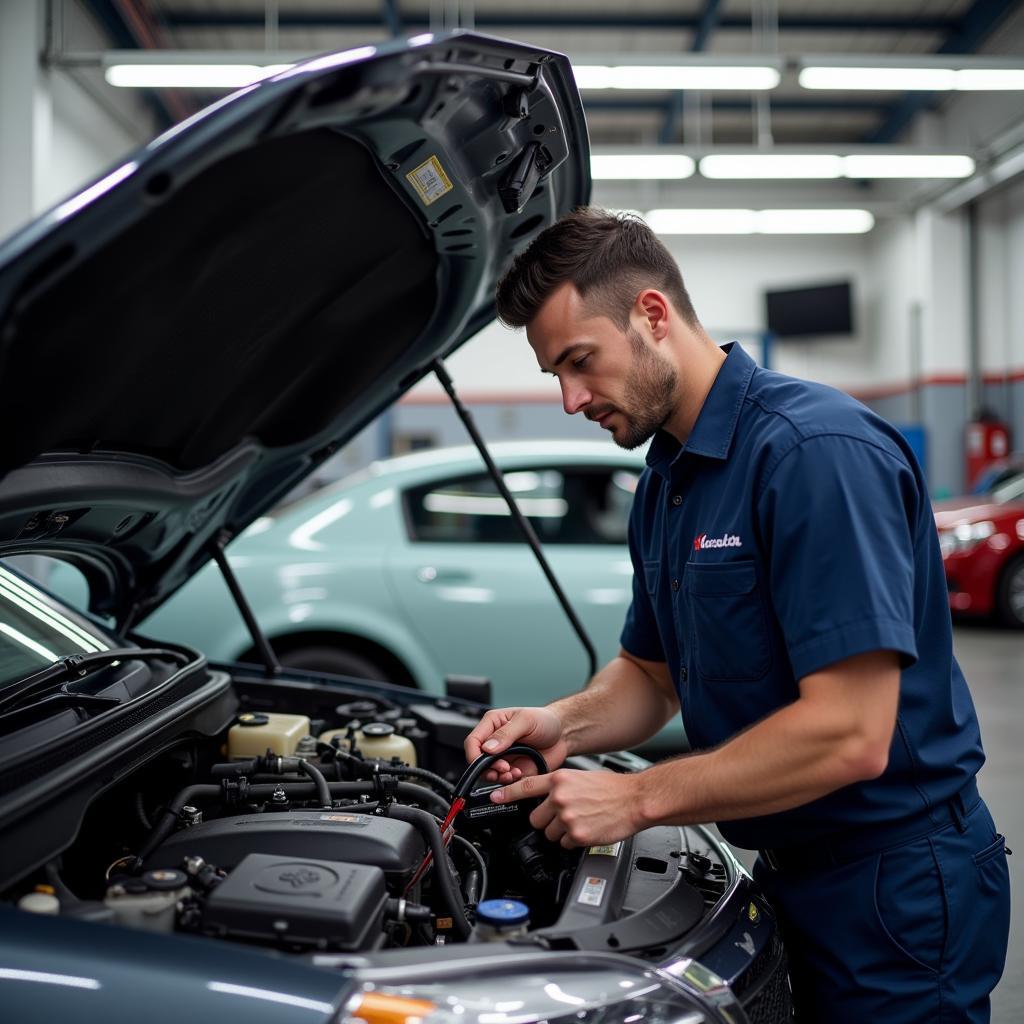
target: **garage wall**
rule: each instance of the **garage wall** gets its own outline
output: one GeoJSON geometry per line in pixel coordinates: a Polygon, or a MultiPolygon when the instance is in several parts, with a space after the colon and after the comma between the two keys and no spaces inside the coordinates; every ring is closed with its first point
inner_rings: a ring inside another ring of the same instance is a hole
{"type": "Polygon", "coordinates": [[[1018,183],[988,198],[979,205],[978,217],[980,232],[979,313],[984,404],[1011,425],[1016,449],[1024,448],[1024,289],[1021,285],[1024,280],[1024,183],[1018,183]]]}
{"type": "MultiPolygon", "coordinates": [[[[968,337],[966,222],[962,214],[944,216],[927,212],[881,221],[871,233],[861,236],[729,236],[669,237],[666,241],[680,265],[698,315],[717,341],[738,338],[757,359],[761,355],[756,333],[764,328],[763,290],[849,278],[854,286],[855,333],[851,338],[777,342],[771,364],[781,371],[846,389],[896,425],[923,423],[928,435],[927,472],[935,493],[957,493],[963,484],[962,428],[965,414],[968,337]]],[[[494,410],[490,422],[506,425],[490,437],[580,436],[572,418],[560,416],[557,385],[539,374],[525,339],[494,324],[457,352],[448,367],[464,399],[476,408],[494,410]],[[557,415],[540,414],[540,402],[552,404],[557,415]]],[[[411,431],[420,437],[463,438],[462,429],[443,406],[435,404],[442,390],[431,378],[421,383],[392,415],[392,430],[405,441],[411,431]]]]}
{"type": "Polygon", "coordinates": [[[103,174],[123,156],[149,140],[157,130],[151,109],[134,92],[100,90],[98,69],[68,71],[46,68],[43,61],[53,33],[62,32],[65,49],[91,53],[109,48],[110,43],[79,2],[62,3],[63,20],[49,25],[42,0],[0,0],[0,165],[4,181],[0,193],[0,238],[15,230],[36,215],[103,174]]]}

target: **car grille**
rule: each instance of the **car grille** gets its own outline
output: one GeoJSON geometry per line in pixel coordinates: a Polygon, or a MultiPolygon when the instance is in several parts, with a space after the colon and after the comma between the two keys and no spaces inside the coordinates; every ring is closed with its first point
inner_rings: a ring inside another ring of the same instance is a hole
{"type": "Polygon", "coordinates": [[[751,1024],[781,1024],[792,1021],[792,1002],[788,974],[788,966],[781,940],[777,933],[765,948],[736,980],[734,987],[751,1024]]]}

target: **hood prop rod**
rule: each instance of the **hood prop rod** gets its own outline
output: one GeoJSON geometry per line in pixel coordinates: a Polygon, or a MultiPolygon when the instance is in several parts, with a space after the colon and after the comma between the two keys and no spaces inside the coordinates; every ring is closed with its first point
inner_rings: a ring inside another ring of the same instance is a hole
{"type": "Polygon", "coordinates": [[[488,472],[506,503],[514,520],[532,551],[555,595],[586,652],[589,664],[589,678],[596,674],[598,667],[596,651],[591,640],[557,579],[544,554],[539,540],[531,524],[521,511],[506,484],[503,475],[494,462],[468,410],[458,397],[451,379],[442,361],[436,358],[431,365],[432,370],[448,395],[457,414],[466,428],[486,467],[488,472]]]}
{"type": "Polygon", "coordinates": [[[225,548],[231,537],[227,531],[221,531],[214,540],[212,546],[212,555],[229,589],[263,663],[267,677],[277,675],[282,669],[265,635],[262,631],[227,559],[225,548]]]}

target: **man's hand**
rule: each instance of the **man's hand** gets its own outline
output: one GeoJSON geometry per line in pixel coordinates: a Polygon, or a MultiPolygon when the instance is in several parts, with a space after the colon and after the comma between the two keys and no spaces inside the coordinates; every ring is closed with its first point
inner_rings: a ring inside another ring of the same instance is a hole
{"type": "MultiPolygon", "coordinates": [[[[535,748],[541,753],[551,770],[561,767],[568,755],[567,745],[563,736],[562,722],[554,712],[546,708],[529,707],[497,709],[488,712],[465,740],[464,747],[467,760],[471,763],[483,754],[498,753],[517,743],[522,743],[535,748]]],[[[516,756],[506,760],[498,760],[485,775],[486,780],[509,783],[537,773],[537,768],[529,758],[516,756]]]]}
{"type": "Polygon", "coordinates": [[[546,775],[527,777],[492,793],[491,802],[506,803],[520,799],[547,796],[530,815],[531,824],[553,842],[557,842],[565,848],[609,844],[630,836],[643,827],[638,815],[638,801],[636,796],[642,775],[624,774],[610,772],[561,769],[546,775]]]}

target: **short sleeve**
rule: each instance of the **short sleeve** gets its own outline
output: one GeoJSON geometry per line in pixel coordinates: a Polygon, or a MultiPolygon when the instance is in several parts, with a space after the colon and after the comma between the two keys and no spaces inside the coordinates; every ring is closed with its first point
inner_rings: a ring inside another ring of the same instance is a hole
{"type": "Polygon", "coordinates": [[[799,679],[846,658],[876,650],[898,651],[904,668],[917,661],[914,621],[914,533],[922,499],[915,475],[903,458],[869,441],[842,435],[823,435],[806,438],[783,456],[769,474],[758,499],[758,518],[767,555],[771,597],[780,624],[795,677],[799,679]]]}
{"type": "MultiPolygon", "coordinates": [[[[626,615],[624,627],[620,636],[620,644],[625,651],[641,659],[652,661],[666,661],[652,602],[652,595],[656,593],[660,568],[660,562],[645,562],[638,536],[639,522],[641,516],[642,501],[636,500],[630,515],[628,534],[629,551],[633,569],[632,590],[632,600],[626,615]]],[[[641,495],[638,489],[637,499],[641,495]]]]}

